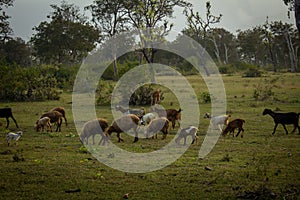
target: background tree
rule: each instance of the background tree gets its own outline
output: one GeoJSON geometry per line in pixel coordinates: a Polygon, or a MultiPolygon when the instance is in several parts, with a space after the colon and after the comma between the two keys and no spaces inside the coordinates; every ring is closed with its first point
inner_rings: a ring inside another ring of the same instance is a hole
{"type": "Polygon", "coordinates": [[[300,35],[300,0],[283,0],[286,5],[289,6],[288,16],[290,16],[290,11],[294,11],[295,13],[295,20],[299,35],[300,35]]]}
{"type": "Polygon", "coordinates": [[[37,57],[41,59],[42,62],[51,63],[72,63],[81,62],[82,60],[87,54],[90,51],[95,47],[96,41],[98,41],[99,36],[99,32],[92,26],[87,22],[87,18],[80,14],[79,8],[73,4],[68,4],[63,1],[60,7],[56,5],[50,5],[54,11],[47,17],[52,20],[49,22],[41,22],[39,26],[33,28],[37,33],[32,37],[30,41],[33,45],[37,57]]]}
{"type": "Polygon", "coordinates": [[[140,43],[142,47],[141,50],[144,57],[148,63],[153,63],[155,54],[158,51],[154,48],[143,48],[147,42],[147,40],[152,41],[150,42],[157,41],[162,41],[162,38],[166,36],[172,28],[174,26],[168,20],[173,17],[174,8],[177,6],[178,7],[186,8],[192,5],[184,0],[133,0],[131,1],[127,1],[126,5],[127,15],[128,15],[130,24],[134,28],[145,30],[148,28],[151,30],[155,30],[158,32],[152,33],[148,32],[146,37],[153,37],[151,38],[144,38],[145,34],[140,36],[141,43],[140,43]]]}
{"type": "MultiPolygon", "coordinates": [[[[222,15],[220,14],[219,16],[215,16],[211,14],[211,5],[209,1],[207,1],[206,4],[206,12],[205,19],[204,19],[200,16],[199,12],[193,12],[195,11],[191,8],[186,8],[184,12],[187,18],[187,28],[182,31],[185,34],[193,38],[198,42],[203,45],[204,49],[207,49],[207,38],[208,32],[211,27],[212,24],[215,24],[220,22],[222,15]]],[[[206,73],[208,76],[210,75],[207,69],[203,63],[202,65],[206,73]]]]}
{"type": "MultiPolygon", "coordinates": [[[[113,0],[115,1],[107,0],[94,0],[92,4],[84,8],[87,10],[90,10],[92,15],[92,22],[95,26],[101,33],[101,41],[112,37],[121,32],[128,30],[128,24],[127,26],[128,19],[123,0],[113,0]]],[[[114,49],[113,54],[114,61],[113,62],[114,76],[116,80],[118,77],[118,70],[117,63],[116,48],[118,47],[111,47],[114,49]]]]}
{"type": "Polygon", "coordinates": [[[8,7],[13,6],[13,4],[14,0],[0,0],[0,41],[4,41],[10,38],[9,36],[13,33],[12,29],[10,28],[9,21],[8,21],[10,17],[6,13],[3,9],[8,7]]]}

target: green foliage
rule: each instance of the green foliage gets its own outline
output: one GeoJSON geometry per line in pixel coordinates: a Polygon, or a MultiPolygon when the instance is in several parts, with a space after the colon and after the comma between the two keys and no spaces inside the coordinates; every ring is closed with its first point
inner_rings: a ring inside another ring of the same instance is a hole
{"type": "Polygon", "coordinates": [[[107,81],[101,80],[100,80],[98,84],[98,86],[96,92],[96,101],[97,105],[109,105],[111,103],[111,99],[115,84],[115,83],[107,81]]]}
{"type": "Polygon", "coordinates": [[[0,91],[0,101],[32,101],[55,100],[59,100],[59,92],[57,89],[57,81],[55,77],[55,72],[57,72],[58,68],[50,66],[33,67],[29,68],[14,67],[0,66],[0,74],[1,78],[0,91]]]}
{"type": "Polygon", "coordinates": [[[209,92],[201,92],[200,95],[200,99],[201,99],[203,103],[210,103],[211,101],[211,97],[209,92]]]}
{"type": "Polygon", "coordinates": [[[254,67],[250,67],[252,68],[247,68],[249,69],[245,72],[244,73],[243,77],[260,77],[262,76],[262,72],[256,68],[254,67]]]}

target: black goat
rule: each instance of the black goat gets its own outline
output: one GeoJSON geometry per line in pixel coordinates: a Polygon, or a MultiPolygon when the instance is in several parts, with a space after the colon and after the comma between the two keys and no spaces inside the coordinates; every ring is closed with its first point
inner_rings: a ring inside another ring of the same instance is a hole
{"type": "Polygon", "coordinates": [[[299,117],[300,113],[291,112],[287,113],[276,113],[274,112],[270,109],[266,109],[263,111],[263,115],[269,114],[273,119],[275,124],[274,129],[272,133],[273,134],[274,134],[278,125],[278,124],[282,124],[286,132],[287,135],[288,133],[288,132],[286,128],[285,124],[293,124],[294,126],[294,130],[293,128],[292,134],[298,127],[298,132],[300,135],[300,128],[298,123],[299,119],[299,117]]]}
{"type": "Polygon", "coordinates": [[[7,124],[6,128],[8,128],[9,124],[9,118],[12,118],[17,128],[19,128],[19,127],[15,118],[13,117],[12,110],[11,108],[0,108],[0,118],[6,118],[7,122],[7,124]]]}

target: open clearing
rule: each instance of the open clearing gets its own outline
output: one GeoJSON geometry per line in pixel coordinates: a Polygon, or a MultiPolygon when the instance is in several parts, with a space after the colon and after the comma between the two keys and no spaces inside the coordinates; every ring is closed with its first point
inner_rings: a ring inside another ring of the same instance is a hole
{"type": "MultiPolygon", "coordinates": [[[[62,93],[60,101],[36,102],[20,102],[0,103],[0,107],[12,107],[14,115],[24,133],[16,146],[7,147],[5,136],[8,131],[4,128],[6,124],[5,118],[0,120],[3,124],[1,128],[0,153],[0,199],[122,199],[124,194],[129,193],[129,199],[234,199],[238,198],[283,199],[298,199],[300,195],[300,136],[296,133],[286,135],[283,128],[279,125],[275,135],[271,135],[274,126],[273,119],[269,116],[261,116],[264,108],[276,109],[285,112],[293,111],[300,112],[300,74],[282,73],[284,74],[269,74],[265,77],[259,78],[243,78],[239,75],[223,76],[227,97],[227,109],[233,112],[231,119],[242,118],[246,120],[244,138],[234,138],[230,136],[220,139],[212,151],[204,159],[198,160],[198,154],[208,126],[209,121],[202,117],[204,113],[210,111],[210,103],[201,103],[200,94],[208,89],[195,75],[187,77],[195,91],[200,102],[200,123],[198,135],[200,139],[198,145],[191,145],[182,157],[165,168],[153,172],[136,174],[126,173],[112,169],[97,161],[90,153],[86,152],[79,140],[74,124],[72,114],[71,93],[62,93]],[[56,106],[62,106],[66,108],[69,127],[62,124],[62,133],[36,133],[33,128],[35,122],[43,112],[47,111],[56,106]],[[274,93],[272,100],[260,101],[255,101],[252,96],[257,84],[263,84],[265,79],[276,79],[272,89],[274,93]]],[[[163,141],[160,133],[157,140],[140,139],[137,143],[132,144],[133,138],[123,133],[120,135],[126,142],[117,144],[116,133],[112,134],[111,141],[122,148],[136,152],[149,152],[164,146],[176,133],[178,125],[175,130],[171,130],[171,134],[163,141]]],[[[113,117],[109,106],[96,106],[98,117],[105,117],[111,123],[113,117]]],[[[173,100],[171,105],[172,94],[165,93],[164,108],[178,108],[177,102],[173,100]]],[[[12,120],[10,126],[11,131],[17,131],[12,120]]],[[[288,130],[292,131],[292,126],[288,125],[288,130]]]]}

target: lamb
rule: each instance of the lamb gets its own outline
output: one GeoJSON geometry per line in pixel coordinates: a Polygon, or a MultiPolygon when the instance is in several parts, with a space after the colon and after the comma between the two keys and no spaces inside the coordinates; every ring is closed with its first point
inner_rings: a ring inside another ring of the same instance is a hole
{"type": "Polygon", "coordinates": [[[160,130],[163,134],[162,140],[163,139],[165,139],[168,133],[169,125],[169,121],[168,119],[164,117],[159,117],[161,118],[157,118],[151,121],[149,125],[147,127],[145,131],[146,138],[149,138],[149,135],[152,133],[154,133],[157,139],[157,134],[160,130]]]}
{"type": "Polygon", "coordinates": [[[120,138],[120,133],[128,131],[131,129],[133,129],[135,134],[135,137],[133,142],[137,142],[138,140],[138,135],[137,130],[138,124],[140,119],[134,114],[127,114],[129,115],[125,115],[118,119],[114,120],[112,124],[108,127],[107,131],[106,131],[108,135],[111,135],[111,133],[115,132],[117,133],[118,141],[119,142],[124,140],[120,138]]]}
{"type": "Polygon", "coordinates": [[[149,124],[152,120],[156,118],[156,115],[153,113],[148,113],[144,115],[140,118],[140,124],[143,125],[149,124]]]}
{"type": "Polygon", "coordinates": [[[7,134],[7,143],[9,147],[10,145],[10,141],[13,140],[15,141],[15,146],[18,140],[19,140],[23,133],[22,131],[19,131],[16,133],[11,132],[7,134]]]}
{"type": "Polygon", "coordinates": [[[237,127],[238,129],[238,133],[236,135],[237,138],[238,136],[242,130],[241,136],[243,139],[244,128],[243,130],[243,125],[245,122],[245,120],[241,119],[235,119],[231,121],[230,121],[224,130],[222,131],[222,135],[225,136],[226,136],[228,132],[233,133],[233,137],[234,135],[234,131],[237,127]]]}
{"type": "Polygon", "coordinates": [[[105,119],[101,118],[97,118],[97,119],[92,120],[85,123],[83,127],[82,132],[80,135],[80,140],[84,143],[88,144],[88,138],[92,135],[93,145],[95,144],[94,138],[96,134],[100,134],[102,138],[101,139],[99,142],[99,145],[101,145],[102,141],[104,146],[105,142],[108,142],[108,137],[106,133],[105,135],[105,130],[108,126],[108,121],[105,119]]]}
{"type": "Polygon", "coordinates": [[[229,115],[221,115],[212,117],[210,114],[211,113],[206,112],[204,115],[204,119],[205,118],[211,119],[210,122],[214,127],[218,126],[219,129],[222,133],[222,127],[220,126],[224,125],[228,125],[229,121],[229,117],[232,115],[227,114],[229,115]]]}
{"type": "Polygon", "coordinates": [[[184,138],[184,145],[186,145],[186,137],[188,136],[192,136],[192,143],[190,144],[194,144],[195,140],[197,145],[198,141],[198,135],[197,137],[198,128],[194,126],[190,126],[186,128],[180,130],[180,132],[178,136],[175,140],[176,143],[179,144],[181,139],[184,138]]]}
{"type": "Polygon", "coordinates": [[[53,111],[57,111],[61,113],[63,118],[64,118],[66,126],[68,126],[66,115],[65,109],[62,107],[57,107],[52,109],[51,108],[50,112],[53,111]]]}
{"type": "Polygon", "coordinates": [[[51,133],[52,131],[50,119],[49,117],[43,117],[36,121],[35,126],[36,132],[39,132],[40,128],[43,132],[44,130],[45,126],[47,131],[48,132],[50,128],[51,133]]]}
{"type": "Polygon", "coordinates": [[[116,105],[115,108],[118,112],[119,111],[123,113],[123,115],[134,114],[140,118],[141,117],[144,115],[145,115],[145,109],[143,107],[139,109],[126,109],[119,105],[116,105]]]}
{"type": "Polygon", "coordinates": [[[61,121],[62,115],[60,112],[56,111],[49,111],[51,112],[44,113],[40,118],[40,119],[44,117],[49,117],[50,119],[50,123],[56,123],[57,125],[56,132],[60,131],[61,133],[61,127],[62,119],[61,121]]]}
{"type": "Polygon", "coordinates": [[[288,132],[285,125],[288,124],[293,124],[294,126],[294,128],[292,132],[290,133],[293,133],[298,127],[298,134],[300,134],[300,128],[298,123],[299,121],[299,117],[300,113],[291,112],[285,113],[276,113],[274,112],[270,109],[264,109],[263,114],[264,115],[265,115],[269,114],[273,119],[275,124],[274,129],[272,133],[272,135],[274,134],[278,125],[278,124],[282,124],[283,127],[287,135],[288,133],[288,132]]]}
{"type": "Polygon", "coordinates": [[[17,128],[19,128],[19,127],[15,118],[13,117],[12,110],[11,108],[0,108],[0,118],[6,118],[7,123],[6,130],[9,126],[9,118],[12,118],[17,128]]]}
{"type": "Polygon", "coordinates": [[[151,109],[152,112],[156,112],[157,113],[159,117],[166,117],[171,123],[172,121],[172,127],[174,130],[176,122],[177,121],[179,126],[180,128],[181,115],[181,111],[182,111],[180,107],[179,110],[173,109],[166,109],[168,110],[158,108],[157,106],[152,106],[151,109]]]}

